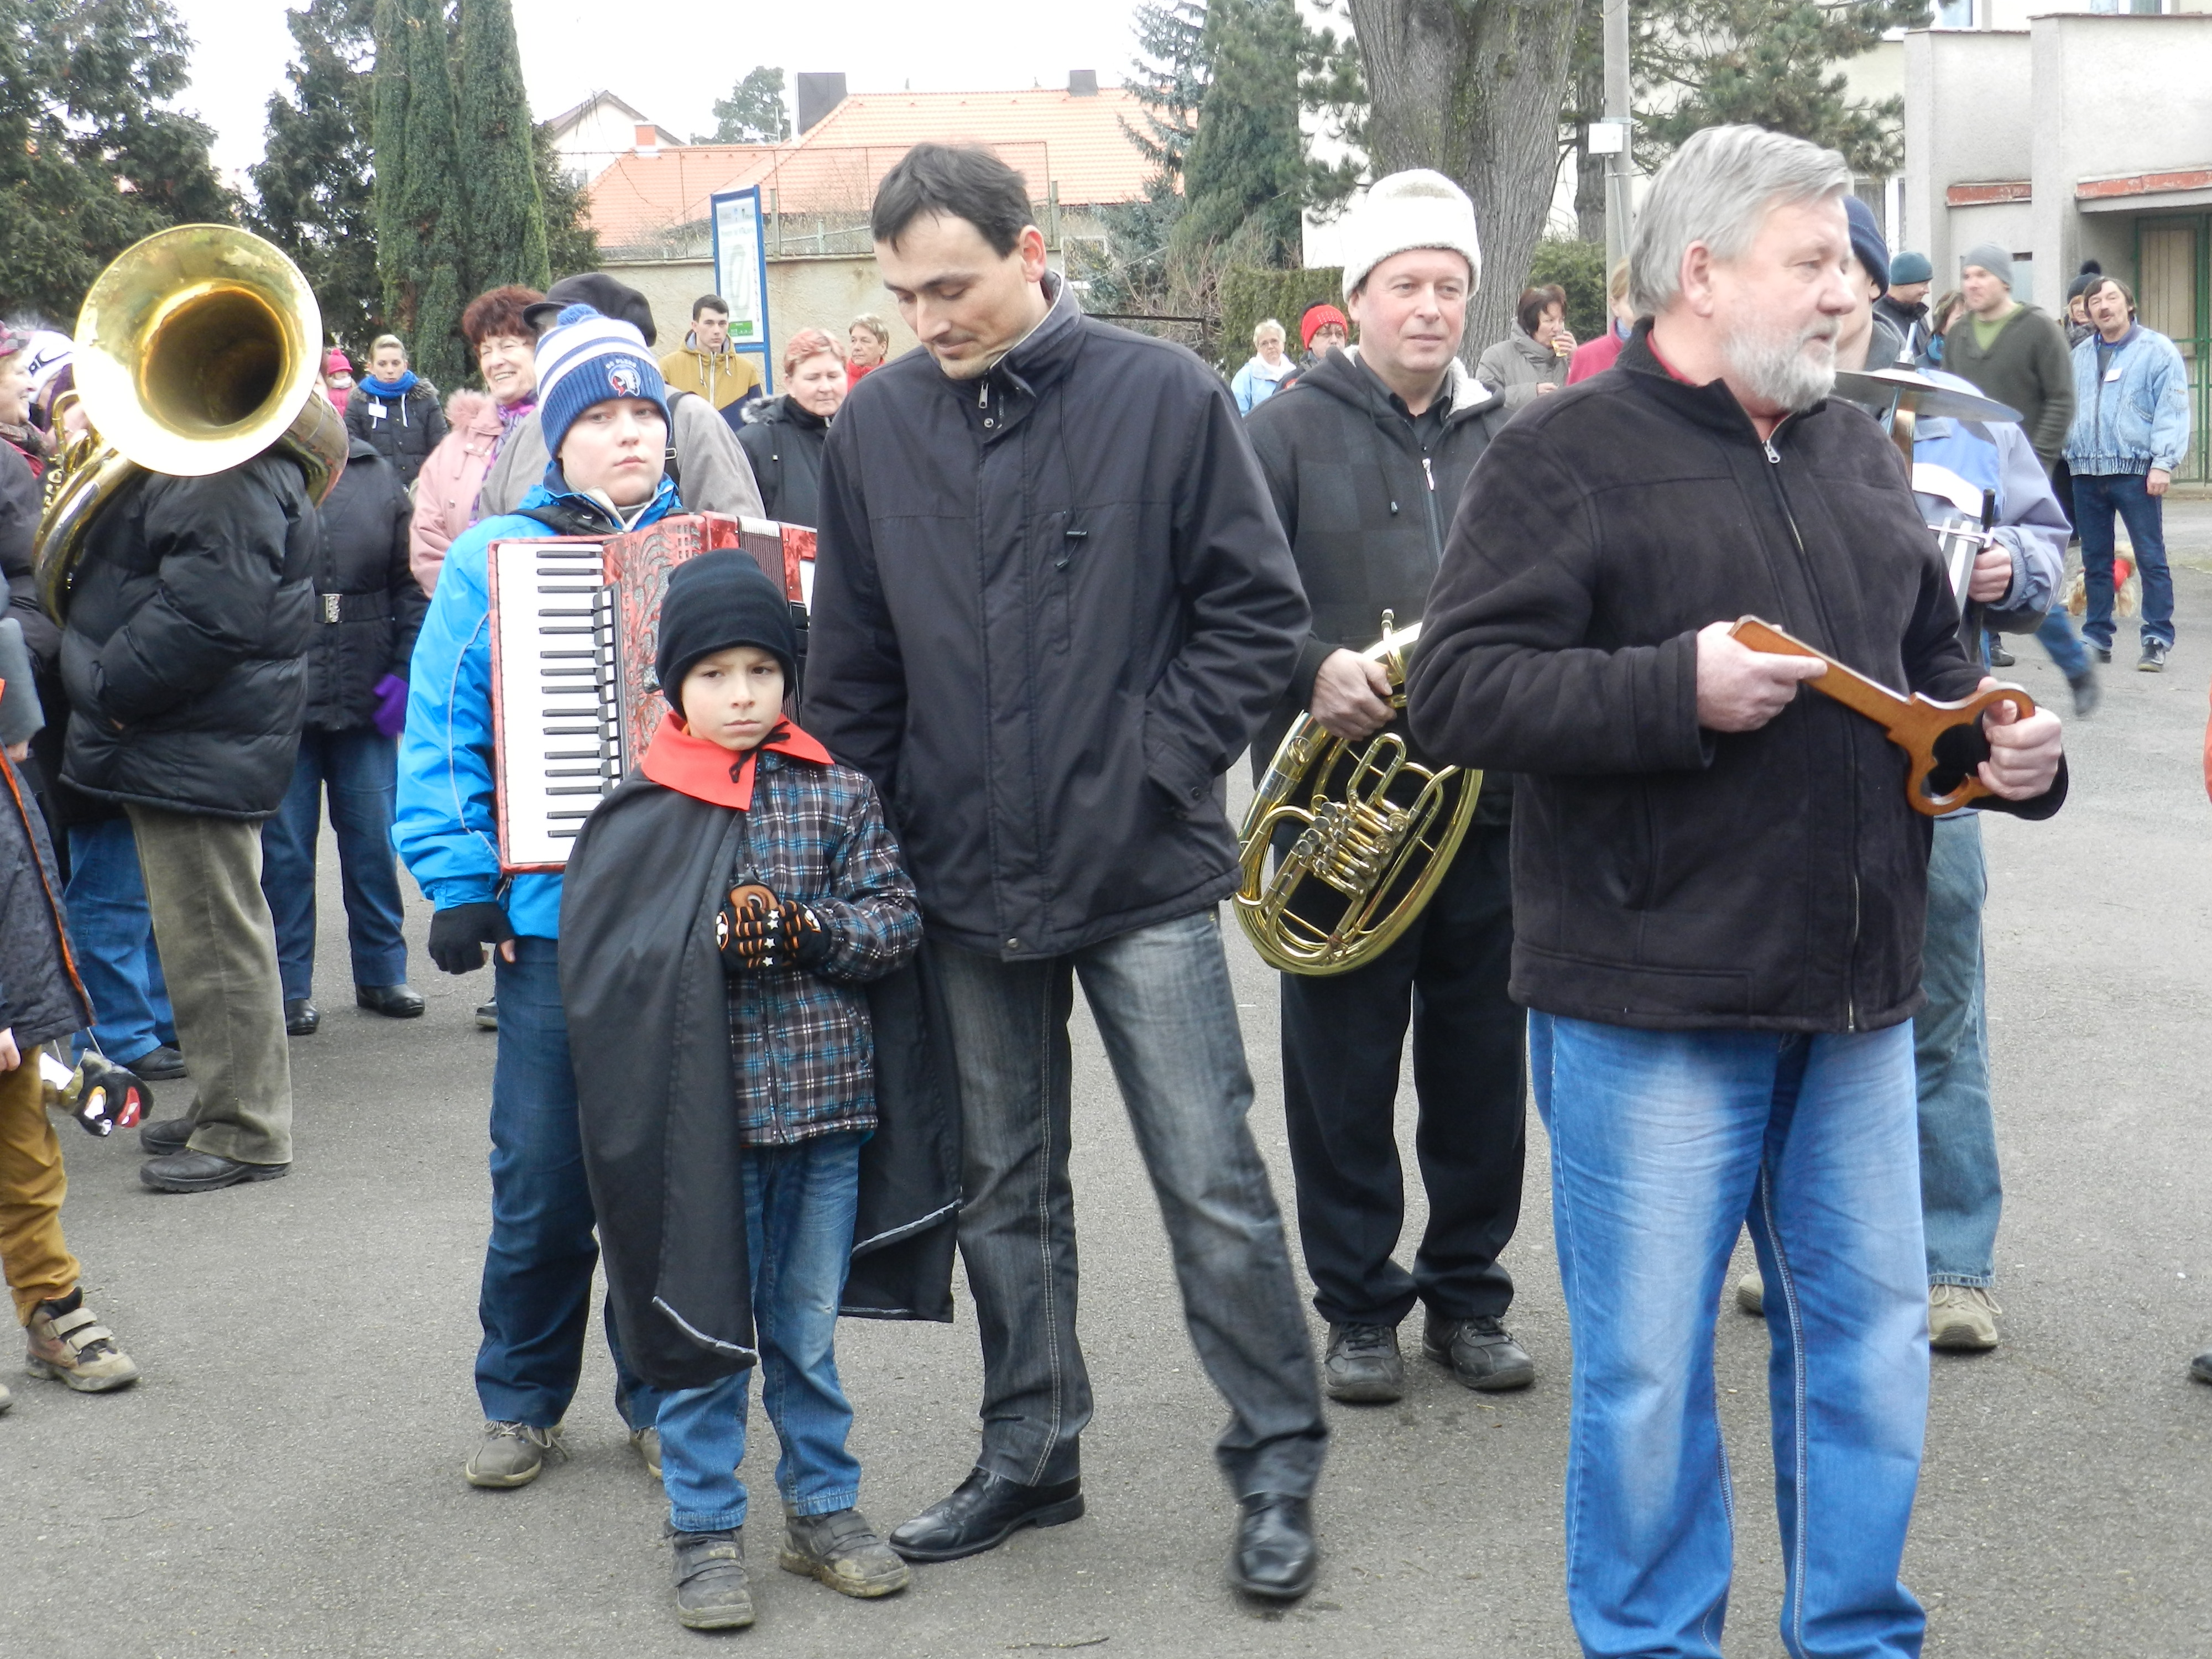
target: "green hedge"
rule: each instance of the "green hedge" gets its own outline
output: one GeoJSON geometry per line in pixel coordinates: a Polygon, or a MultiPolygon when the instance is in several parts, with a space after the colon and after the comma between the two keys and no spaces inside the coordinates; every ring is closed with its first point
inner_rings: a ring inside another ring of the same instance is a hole
{"type": "Polygon", "coordinates": [[[1602,333],[1607,323],[1607,272],[1604,244],[1578,240],[1547,239],[1534,247],[1528,286],[1559,285],[1567,295],[1566,320],[1577,341],[1586,341],[1602,333]]]}
{"type": "Polygon", "coordinates": [[[1222,276],[1218,290],[1219,324],[1218,345],[1224,372],[1231,374],[1252,355],[1251,333],[1260,322],[1272,316],[1282,323],[1286,331],[1288,349],[1294,358],[1301,353],[1297,326],[1304,310],[1318,301],[1342,306],[1342,270],[1337,267],[1285,270],[1245,268],[1231,270],[1222,276]]]}

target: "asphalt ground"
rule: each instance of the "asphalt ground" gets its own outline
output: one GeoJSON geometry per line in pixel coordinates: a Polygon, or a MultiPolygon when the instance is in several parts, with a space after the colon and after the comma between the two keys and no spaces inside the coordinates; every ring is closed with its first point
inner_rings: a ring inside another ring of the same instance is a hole
{"type": "MultiPolygon", "coordinates": [[[[1186,1342],[1160,1225],[1099,1047],[1079,1008],[1075,1173],[1084,1263],[1081,1328],[1097,1397],[1085,1450],[1086,1518],[966,1562],[925,1568],[900,1598],[858,1604],[774,1568],[770,1438],[756,1408],[755,1629],[725,1639],[683,1632],[670,1615],[662,1498],[625,1443],[596,1331],[567,1435],[573,1456],[520,1492],[475,1492],[459,1476],[480,1416],[471,1384],[476,1290],[488,1215],[484,1121],[495,1040],[470,1022],[489,977],[446,978],[419,954],[427,910],[410,911],[426,1018],[391,1023],[349,1007],[334,856],[322,860],[321,1032],[294,1042],[298,1162],[290,1179],[210,1195],[157,1197],[139,1187],[136,1145],[61,1129],[73,1184],[64,1220],[94,1305],[146,1371],[129,1393],[87,1398],[8,1372],[17,1401],[0,1429],[0,1656],[531,1656],[532,1659],[695,1654],[707,1643],[790,1656],[1574,1654],[1562,1590],[1561,1496],[1570,1351],[1551,1241],[1542,1136],[1534,1123],[1524,1223],[1508,1257],[1522,1287],[1511,1322],[1540,1370],[1526,1395],[1478,1397],[1418,1358],[1401,1405],[1330,1410],[1336,1437],[1316,1509],[1325,1559],[1317,1589],[1286,1613],[1241,1605],[1222,1578],[1233,1510],[1209,1456],[1223,1414],[1186,1342]]],[[[2199,769],[2212,643],[2189,619],[2212,615],[2212,574],[2181,570],[2182,644],[2163,677],[2115,665],[2098,715],[2070,728],[2074,796],[2051,824],[1989,823],[1990,1010],[2008,1203],[1999,1254],[2006,1342],[1990,1356],[1936,1358],[1927,1461],[1905,1577],[1931,1608],[1930,1652],[1967,1656],[2212,1654],[2212,1390],[2186,1378],[2188,1354],[2212,1340],[2212,1086],[2206,1076],[2211,822],[2199,769]]],[[[886,1528],[951,1489],[972,1461],[980,1367],[965,1295],[952,1327],[846,1323],[840,1345],[869,1512],[886,1528]]],[[[1721,1397],[1741,1511],[1729,1655],[1775,1655],[1780,1586],[1766,1443],[1764,1325],[1724,1308],[1717,1317],[1721,1397]]],[[[1260,1090],[1253,1123],[1288,1205],[1273,982],[1231,930],[1240,1014],[1260,1090]]],[[[2063,709],[2063,684],[2030,641],[2013,678],[2063,709]]],[[[2177,551],[2212,549],[2212,507],[2176,509],[2177,551]]]]}

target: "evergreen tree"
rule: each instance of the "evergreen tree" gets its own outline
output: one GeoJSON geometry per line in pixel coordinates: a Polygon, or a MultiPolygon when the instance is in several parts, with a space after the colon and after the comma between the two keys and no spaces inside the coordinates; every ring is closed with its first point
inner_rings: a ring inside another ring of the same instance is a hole
{"type": "Polygon", "coordinates": [[[471,292],[512,283],[543,289],[550,282],[547,228],[536,165],[531,122],[509,0],[460,0],[461,44],[459,124],[466,189],[465,264],[471,292]]]}
{"type": "MultiPolygon", "coordinates": [[[[374,0],[373,28],[374,55],[370,91],[373,211],[375,250],[398,249],[406,234],[403,204],[407,165],[406,143],[408,112],[408,0],[374,0]]],[[[380,256],[379,264],[383,315],[396,319],[394,277],[380,256]]]]}
{"type": "Polygon", "coordinates": [[[600,259],[596,231],[590,226],[588,197],[580,179],[566,169],[554,143],[550,123],[536,125],[532,133],[539,193],[544,205],[550,268],[553,279],[599,269],[600,259]]]}
{"type": "Polygon", "coordinates": [[[86,288],[114,256],[138,239],[173,223],[234,221],[238,203],[220,181],[209,158],[210,129],[167,106],[189,85],[190,37],[167,0],[0,0],[0,307],[37,313],[64,328],[73,325],[86,288]]]}
{"type": "Polygon", "coordinates": [[[440,0],[409,0],[404,22],[406,80],[404,170],[398,188],[400,234],[389,243],[380,238],[379,258],[389,318],[409,344],[415,369],[443,389],[459,386],[473,368],[459,330],[460,314],[472,290],[465,269],[463,234],[466,214],[451,70],[447,20],[440,0]]]}
{"type": "Polygon", "coordinates": [[[1226,241],[1250,221],[1262,264],[1279,267],[1293,262],[1300,242],[1306,166],[1300,126],[1300,65],[1307,32],[1293,0],[1210,0],[1206,14],[1206,55],[1211,75],[1196,129],[1182,162],[1186,210],[1176,234],[1204,244],[1226,241]]]}
{"type": "Polygon", "coordinates": [[[286,72],[290,89],[269,100],[265,158],[248,170],[258,201],[248,216],[251,227],[283,248],[301,267],[319,300],[327,336],[360,349],[382,328],[382,293],[376,269],[371,135],[374,0],[311,0],[286,15],[298,52],[286,72]]]}
{"type": "Polygon", "coordinates": [[[759,66],[740,78],[727,98],[717,100],[712,108],[718,125],[713,135],[694,137],[694,143],[734,144],[762,144],[784,142],[791,137],[791,120],[784,96],[784,71],[781,67],[759,66]]]}
{"type": "Polygon", "coordinates": [[[1647,3],[1632,12],[1633,65],[1640,97],[1664,108],[1639,117],[1639,161],[1653,167],[1690,135],[1709,125],[1752,122],[1839,150],[1857,173],[1888,174],[1902,167],[1901,100],[1852,100],[1838,65],[1872,49],[1887,31],[1922,27],[1929,15],[1926,0],[1674,0],[1662,11],[1647,3]]]}

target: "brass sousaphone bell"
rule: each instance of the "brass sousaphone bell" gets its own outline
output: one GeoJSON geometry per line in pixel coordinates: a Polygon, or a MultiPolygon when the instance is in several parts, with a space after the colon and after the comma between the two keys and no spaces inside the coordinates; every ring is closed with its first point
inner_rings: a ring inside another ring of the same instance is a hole
{"type": "Polygon", "coordinates": [[[57,405],[58,427],[73,396],[88,418],[88,428],[67,441],[50,473],[35,545],[40,602],[57,622],[64,621],[87,526],[146,471],[185,477],[214,475],[277,446],[301,465],[313,500],[325,500],[343,465],[348,438],[341,418],[319,390],[322,325],[315,297],[298,268],[274,244],[232,226],[185,224],[155,234],[125,251],[102,272],[88,294],[75,331],[74,390],[57,405]]]}
{"type": "MultiPolygon", "coordinates": [[[[1280,744],[1244,820],[1241,834],[1241,880],[1234,902],[1238,922],[1261,957],[1282,971],[1313,976],[1345,972],[1373,961],[1404,933],[1433,895],[1472,821],[1483,774],[1455,767],[1431,768],[1413,759],[1400,717],[1365,739],[1348,740],[1331,735],[1309,712],[1301,714],[1280,744]],[[1289,843],[1269,872],[1267,856],[1279,833],[1289,843]]],[[[1384,666],[1394,709],[1403,710],[1407,659],[1419,634],[1419,624],[1400,631],[1386,610],[1381,641],[1361,655],[1384,666]]]]}

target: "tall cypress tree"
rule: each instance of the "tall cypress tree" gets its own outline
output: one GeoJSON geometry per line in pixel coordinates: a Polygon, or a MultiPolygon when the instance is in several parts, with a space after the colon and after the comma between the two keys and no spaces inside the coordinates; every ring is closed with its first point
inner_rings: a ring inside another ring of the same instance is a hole
{"type": "Polygon", "coordinates": [[[287,72],[290,88],[269,99],[265,158],[248,169],[258,200],[248,222],[285,250],[301,267],[318,296],[326,333],[359,349],[381,327],[382,295],[376,263],[371,160],[374,86],[371,0],[307,0],[286,17],[298,51],[287,72]]]}
{"type": "Polygon", "coordinates": [[[388,299],[397,291],[399,303],[387,306],[387,313],[408,341],[416,371],[442,388],[461,385],[472,367],[459,333],[459,317],[469,294],[462,234],[466,216],[449,56],[447,22],[441,0],[410,0],[405,20],[406,75],[405,161],[398,191],[400,231],[398,241],[379,246],[388,299]]]}
{"type": "Polygon", "coordinates": [[[374,51],[371,87],[372,212],[384,318],[397,325],[412,309],[402,307],[409,271],[395,257],[406,239],[404,210],[408,107],[408,0],[374,0],[373,27],[374,51]]]}
{"type": "Polygon", "coordinates": [[[467,195],[465,241],[468,280],[476,290],[515,282],[542,290],[550,281],[545,214],[536,170],[531,121],[509,0],[461,0],[460,104],[459,123],[467,195]]]}
{"type": "Polygon", "coordinates": [[[1210,79],[1182,167],[1187,210],[1177,234],[1201,244],[1224,242],[1248,225],[1263,264],[1280,266],[1297,263],[1307,168],[1300,124],[1300,66],[1308,32],[1293,0],[1211,0],[1204,23],[1210,79]]]}

